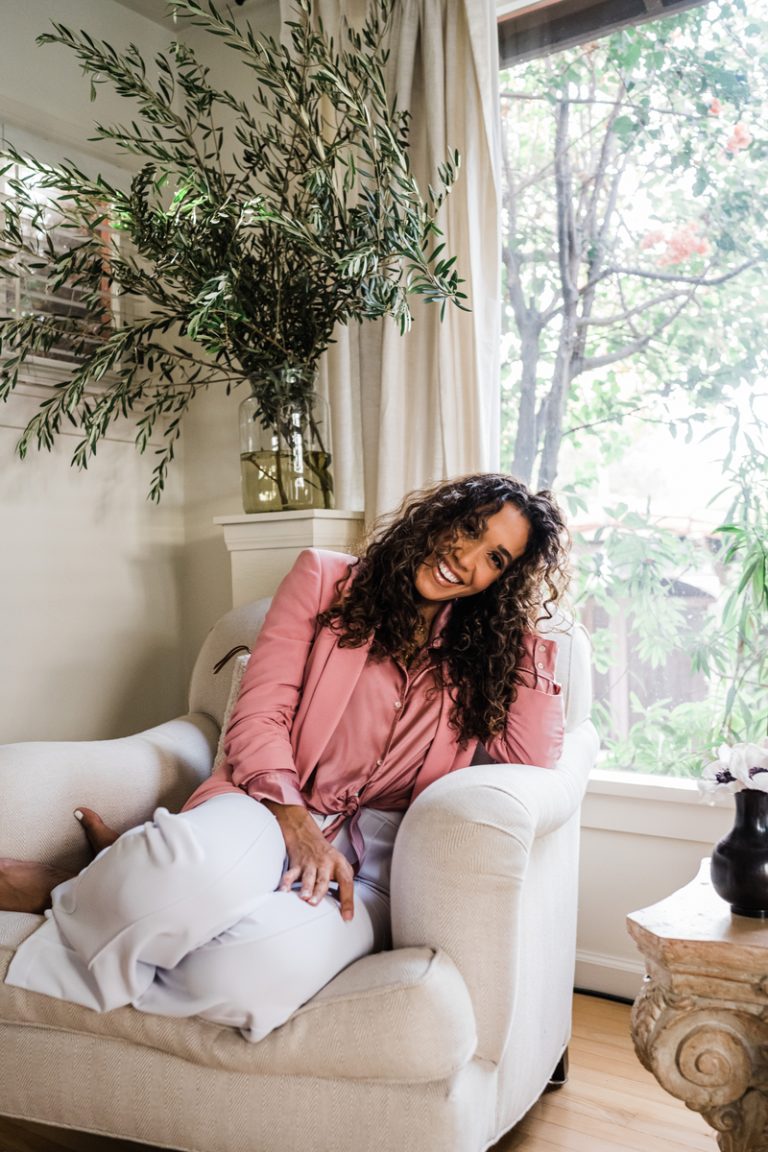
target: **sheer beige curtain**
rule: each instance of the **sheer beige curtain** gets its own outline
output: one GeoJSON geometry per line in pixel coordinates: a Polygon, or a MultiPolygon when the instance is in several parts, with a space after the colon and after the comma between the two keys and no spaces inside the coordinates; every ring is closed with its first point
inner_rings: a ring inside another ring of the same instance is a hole
{"type": "MultiPolygon", "coordinates": [[[[364,508],[369,520],[395,506],[407,491],[449,476],[498,466],[500,231],[498,167],[498,54],[494,0],[400,0],[391,30],[390,83],[400,106],[411,109],[411,153],[415,173],[424,190],[451,149],[458,148],[462,158],[462,173],[442,210],[441,222],[450,254],[456,255],[472,311],[466,314],[450,306],[441,325],[438,308],[414,299],[414,326],[404,338],[391,320],[341,330],[323,365],[323,384],[331,400],[338,508],[364,508]]],[[[365,7],[364,0],[318,0],[317,9],[326,27],[337,34],[342,16],[356,23],[365,7]]],[[[291,12],[291,0],[280,0],[283,18],[291,12]]]]}

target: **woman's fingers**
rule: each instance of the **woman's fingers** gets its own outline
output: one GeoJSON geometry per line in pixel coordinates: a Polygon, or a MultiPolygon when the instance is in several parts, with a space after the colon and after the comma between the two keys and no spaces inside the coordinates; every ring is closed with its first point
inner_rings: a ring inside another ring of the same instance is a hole
{"type": "Polygon", "coordinates": [[[319,904],[327,894],[332,881],[336,879],[342,919],[351,920],[354,914],[354,873],[352,867],[343,855],[332,849],[319,860],[305,859],[291,866],[284,874],[278,887],[278,891],[289,891],[296,883],[300,882],[298,894],[300,898],[313,905],[319,904]]]}
{"type": "Polygon", "coordinates": [[[317,871],[314,889],[309,899],[310,904],[318,904],[328,892],[332,874],[332,868],[330,860],[326,860],[320,865],[317,871]]]}
{"type": "Polygon", "coordinates": [[[299,879],[302,874],[302,866],[292,866],[284,872],[277,891],[289,891],[292,887],[299,879]]]}
{"type": "Polygon", "coordinates": [[[339,875],[338,884],[338,893],[340,901],[342,918],[347,921],[352,919],[354,915],[354,888],[353,877],[350,871],[339,875]]]}
{"type": "Polygon", "coordinates": [[[313,863],[307,863],[304,868],[301,879],[300,897],[305,900],[310,900],[315,890],[317,873],[317,866],[313,863]]]}

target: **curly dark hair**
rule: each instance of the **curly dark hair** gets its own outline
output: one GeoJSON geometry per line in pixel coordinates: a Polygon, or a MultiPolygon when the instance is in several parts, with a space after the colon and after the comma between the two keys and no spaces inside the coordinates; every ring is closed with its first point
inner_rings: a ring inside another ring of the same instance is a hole
{"type": "Polygon", "coordinates": [[[370,640],[373,657],[403,657],[412,647],[412,640],[422,619],[414,581],[418,569],[428,556],[446,554],[460,535],[475,537],[482,533],[489,518],[508,503],[515,505],[530,523],[527,549],[483,592],[453,601],[441,648],[434,650],[437,689],[448,689],[452,702],[450,723],[464,745],[474,737],[482,741],[503,731],[508,709],[516,694],[516,671],[523,649],[523,637],[540,620],[550,617],[567,584],[569,537],[562,513],[550,491],[530,492],[524,483],[506,474],[484,473],[461,477],[409,495],[394,514],[377,522],[359,556],[338,585],[339,599],[317,618],[338,633],[340,646],[358,647],[370,640]]]}

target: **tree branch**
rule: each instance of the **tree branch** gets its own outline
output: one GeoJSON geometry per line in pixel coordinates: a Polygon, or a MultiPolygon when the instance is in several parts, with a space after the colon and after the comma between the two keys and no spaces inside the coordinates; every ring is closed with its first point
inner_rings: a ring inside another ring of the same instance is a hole
{"type": "Polygon", "coordinates": [[[584,357],[580,362],[574,362],[574,370],[572,374],[572,380],[577,375],[604,367],[636,354],[645,350],[650,342],[673,323],[688,304],[695,291],[695,287],[686,294],[678,307],[649,333],[635,341],[612,353],[597,357],[584,357]]]}
{"type": "Polygon", "coordinates": [[[590,429],[606,424],[613,423],[620,421],[626,417],[633,415],[650,407],[650,404],[641,404],[629,409],[620,411],[611,416],[607,416],[597,420],[575,425],[563,430],[562,434],[563,438],[573,435],[579,431],[590,429]]]}
{"type": "MultiPolygon", "coordinates": [[[[757,256],[744,261],[737,267],[716,277],[683,275],[672,273],[653,272],[645,269],[617,266],[608,267],[594,280],[595,284],[611,275],[626,276],[683,284],[691,284],[703,287],[712,287],[720,285],[739,275],[751,267],[758,266],[762,262],[757,256]]],[[[579,291],[586,292],[593,286],[591,282],[587,282],[579,291]]]]}
{"type": "MultiPolygon", "coordinates": [[[[707,118],[706,114],[700,115],[683,112],[677,109],[657,107],[656,106],[647,108],[640,104],[632,102],[627,102],[624,107],[633,111],[637,110],[644,118],[650,114],[657,115],[665,115],[692,122],[698,122],[707,118]]],[[[549,96],[515,91],[506,90],[500,94],[500,100],[517,101],[523,101],[550,104],[549,96]]],[[[567,103],[574,105],[604,105],[609,107],[613,106],[613,101],[609,100],[594,99],[590,97],[569,97],[567,103]]]]}
{"type": "Polygon", "coordinates": [[[685,290],[682,286],[679,290],[663,293],[634,307],[627,307],[624,312],[605,317],[592,316],[585,320],[581,318],[578,322],[580,326],[588,325],[598,327],[606,327],[628,322],[634,316],[645,312],[664,303],[678,298],[685,290]]]}

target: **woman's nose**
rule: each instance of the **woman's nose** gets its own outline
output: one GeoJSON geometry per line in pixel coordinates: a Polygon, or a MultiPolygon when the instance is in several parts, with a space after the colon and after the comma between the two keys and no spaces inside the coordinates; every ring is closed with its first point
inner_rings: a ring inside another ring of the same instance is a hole
{"type": "Polygon", "coordinates": [[[479,542],[466,541],[456,546],[454,554],[457,563],[466,568],[471,567],[474,563],[481,546],[479,542]]]}

